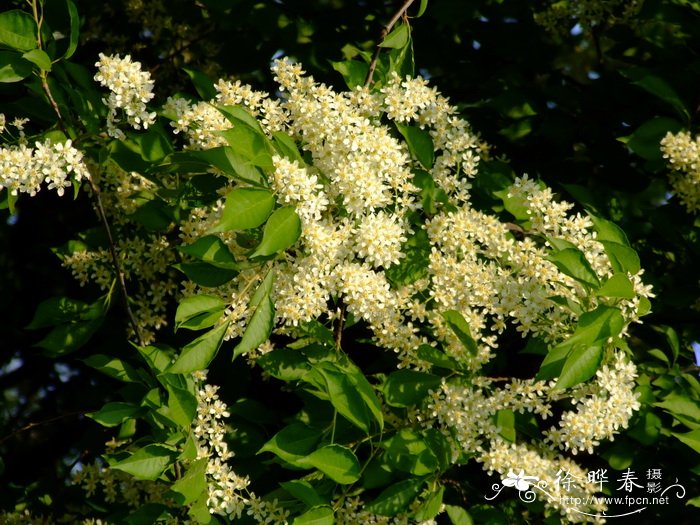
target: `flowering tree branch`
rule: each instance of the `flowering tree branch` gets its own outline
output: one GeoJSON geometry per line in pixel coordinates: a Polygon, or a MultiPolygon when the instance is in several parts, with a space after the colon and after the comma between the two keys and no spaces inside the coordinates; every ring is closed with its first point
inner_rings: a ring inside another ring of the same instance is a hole
{"type": "Polygon", "coordinates": [[[367,88],[372,82],[381,50],[381,44],[393,28],[397,21],[405,15],[408,9],[415,0],[406,0],[398,11],[394,15],[391,19],[383,28],[380,34],[376,47],[374,55],[370,63],[366,79],[364,84],[367,88]]]}

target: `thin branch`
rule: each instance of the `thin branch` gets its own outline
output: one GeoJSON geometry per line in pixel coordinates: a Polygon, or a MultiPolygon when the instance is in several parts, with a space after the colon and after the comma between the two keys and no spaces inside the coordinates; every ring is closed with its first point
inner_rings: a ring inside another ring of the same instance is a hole
{"type": "Polygon", "coordinates": [[[345,322],[346,308],[345,304],[341,304],[338,314],[338,321],[334,328],[334,337],[336,349],[339,350],[341,349],[342,334],[345,322]]]}
{"type": "Polygon", "coordinates": [[[102,223],[107,235],[112,261],[121,293],[124,308],[127,314],[130,323],[138,340],[139,346],[144,346],[144,342],[139,329],[138,324],[129,304],[129,299],[123,272],[120,264],[110,226],[105,213],[101,198],[100,191],[93,179],[92,169],[88,181],[95,200],[97,213],[102,223]]]}
{"type": "Polygon", "coordinates": [[[370,63],[366,79],[364,85],[365,87],[369,87],[372,82],[381,50],[380,45],[391,31],[393,27],[406,13],[408,9],[415,0],[405,0],[404,4],[400,8],[382,30],[377,43],[374,55],[370,63]]]}
{"type": "Polygon", "coordinates": [[[42,421],[36,422],[32,422],[8,434],[0,439],[0,445],[11,438],[17,435],[27,431],[33,428],[54,422],[63,419],[79,415],[82,415],[86,413],[86,411],[74,411],[47,419],[42,421]]]}

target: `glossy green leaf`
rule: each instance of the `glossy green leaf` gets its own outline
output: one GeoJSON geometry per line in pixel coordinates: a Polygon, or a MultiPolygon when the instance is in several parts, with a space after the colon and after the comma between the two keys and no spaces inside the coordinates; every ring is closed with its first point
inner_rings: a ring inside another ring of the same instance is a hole
{"type": "Polygon", "coordinates": [[[384,462],[390,467],[418,476],[425,476],[437,470],[439,464],[436,456],[431,449],[429,445],[423,437],[410,429],[402,429],[389,439],[383,442],[381,446],[385,448],[384,462]]]}
{"type": "Polygon", "coordinates": [[[273,377],[288,382],[300,380],[310,369],[309,363],[298,350],[287,348],[278,348],[258,358],[257,363],[264,370],[273,377]]]}
{"type": "Polygon", "coordinates": [[[664,117],[655,117],[645,122],[630,135],[630,136],[618,139],[626,144],[628,148],[641,157],[647,160],[659,160],[664,157],[660,148],[660,143],[664,136],[669,132],[676,133],[683,129],[683,125],[675,119],[664,117]]]}
{"type": "Polygon", "coordinates": [[[226,305],[224,301],[219,297],[203,294],[187,297],[180,302],[177,309],[175,317],[175,326],[176,330],[182,328],[193,330],[198,330],[213,326],[221,318],[226,305]]]}
{"type": "Polygon", "coordinates": [[[272,159],[267,141],[265,135],[242,122],[236,125],[231,129],[220,132],[226,140],[233,151],[243,159],[245,163],[268,170],[273,169],[272,159]]]}
{"type": "Polygon", "coordinates": [[[293,245],[297,240],[301,233],[301,222],[293,207],[288,206],[277,209],[270,217],[264,228],[262,240],[251,255],[251,257],[264,256],[268,256],[285,250],[293,245]]]}
{"type": "Polygon", "coordinates": [[[257,306],[249,321],[245,331],[240,341],[233,350],[233,359],[240,355],[245,354],[254,350],[268,339],[274,326],[275,310],[274,302],[267,294],[257,306]]]}
{"type": "Polygon", "coordinates": [[[606,281],[605,281],[601,287],[595,291],[596,295],[604,297],[620,298],[631,299],[635,297],[635,293],[633,284],[625,274],[621,273],[616,273],[606,281]]]}
{"type": "Polygon", "coordinates": [[[194,262],[186,262],[175,264],[172,266],[183,273],[191,281],[204,287],[218,287],[230,281],[238,274],[237,270],[221,268],[202,261],[196,261],[194,262]]]}
{"type": "Polygon", "coordinates": [[[63,56],[66,59],[70,58],[76,50],[78,45],[80,24],[79,14],[76,6],[73,0],[66,0],[67,8],[69,16],[70,22],[69,44],[63,56]]]}
{"type": "Polygon", "coordinates": [[[332,444],[323,447],[313,452],[297,463],[307,466],[314,467],[337,483],[342,484],[349,484],[353,483],[359,479],[361,471],[360,464],[356,456],[349,448],[336,444],[332,444]]]}
{"type": "Polygon", "coordinates": [[[439,514],[443,503],[443,498],[445,487],[440,485],[435,491],[430,494],[420,506],[416,512],[414,518],[415,516],[416,521],[420,523],[425,522],[434,518],[439,514]]]}
{"type": "Polygon", "coordinates": [[[461,507],[450,505],[446,505],[445,508],[447,514],[452,524],[453,525],[473,525],[474,522],[468,512],[461,507]]]}
{"type": "Polygon", "coordinates": [[[686,106],[677,93],[666,80],[646,69],[639,67],[627,68],[622,70],[623,74],[632,81],[632,83],[640,87],[661,100],[667,103],[686,119],[689,118],[689,112],[686,106]]]}
{"type": "Polygon", "coordinates": [[[442,380],[440,377],[429,373],[410,370],[400,370],[390,374],[383,387],[384,396],[387,404],[397,407],[411,407],[419,405],[421,401],[425,398],[430,390],[435,389],[439,386],[442,380]]]}
{"type": "Polygon", "coordinates": [[[305,164],[301,155],[293,139],[286,133],[281,131],[273,132],[273,143],[276,150],[283,156],[292,161],[296,161],[300,166],[304,166],[305,164]]]}
{"type": "Polygon", "coordinates": [[[180,427],[188,432],[196,416],[198,403],[196,397],[188,390],[174,386],[168,384],[167,388],[168,396],[167,408],[168,406],[168,417],[180,426],[180,427]]]}
{"type": "Polygon", "coordinates": [[[198,94],[202,99],[207,101],[215,98],[218,92],[214,86],[214,82],[205,74],[198,70],[190,68],[183,68],[183,70],[189,77],[198,94]]]}
{"type": "Polygon", "coordinates": [[[38,49],[33,49],[22,54],[22,58],[30,62],[38,67],[43,71],[51,71],[52,64],[50,58],[46,52],[42,50],[38,49]]]}
{"type": "Polygon", "coordinates": [[[470,328],[466,320],[461,313],[455,310],[450,310],[443,313],[442,316],[465,348],[471,355],[475,355],[478,351],[478,347],[475,340],[472,337],[470,328]]]}
{"type": "Polygon", "coordinates": [[[106,404],[98,411],[86,414],[89,417],[105,427],[113,427],[121,424],[127,419],[134,417],[142,411],[141,407],[129,403],[117,402],[111,402],[106,404]]]}
{"type": "Polygon", "coordinates": [[[228,327],[228,322],[204,334],[185,346],[180,355],[173,364],[169,368],[167,372],[177,374],[183,374],[206,369],[213,359],[222,343],[228,327]]]}
{"type": "Polygon", "coordinates": [[[266,452],[270,452],[276,455],[283,460],[293,464],[306,457],[315,450],[316,446],[320,440],[322,435],[321,431],[298,422],[294,422],[284,428],[276,434],[266,443],[262,447],[258,453],[266,452]]]}
{"type": "Polygon", "coordinates": [[[229,270],[237,270],[239,266],[228,247],[219,237],[212,235],[206,235],[199,238],[193,243],[179,248],[181,252],[218,268],[229,270]]]}
{"type": "Polygon", "coordinates": [[[589,379],[594,376],[600,365],[603,355],[603,348],[601,344],[597,344],[589,347],[584,346],[580,346],[573,349],[568,355],[563,365],[562,371],[556,384],[556,388],[561,389],[569,388],[589,379]]]}
{"type": "Polygon", "coordinates": [[[563,273],[589,287],[599,287],[600,283],[597,275],[581,250],[574,248],[568,248],[555,251],[546,258],[550,261],[563,273]]]}
{"type": "Polygon", "coordinates": [[[368,64],[357,60],[347,60],[345,61],[331,62],[333,69],[340,73],[343,77],[347,86],[351,89],[364,85],[368,70],[368,64]]]}
{"type": "Polygon", "coordinates": [[[258,227],[266,221],[273,209],[275,202],[274,195],[268,190],[256,188],[238,188],[233,190],[227,195],[225,204],[220,221],[216,226],[211,229],[209,233],[224,231],[249,229],[258,227]]]}
{"type": "Polygon", "coordinates": [[[171,491],[176,494],[175,499],[179,505],[188,505],[199,499],[207,490],[206,471],[208,462],[207,458],[201,458],[191,463],[188,467],[184,475],[171,486],[171,491]]]}
{"type": "Polygon", "coordinates": [[[427,8],[428,4],[428,0],[421,0],[420,2],[419,9],[414,18],[418,18],[422,16],[425,12],[427,8]]]}
{"type": "Polygon", "coordinates": [[[291,525],[334,525],[334,514],[332,508],[324,505],[313,508],[295,518],[291,525]]]}
{"type": "Polygon", "coordinates": [[[405,139],[411,153],[420,163],[426,169],[431,169],[434,162],[434,144],[428,129],[422,129],[417,126],[412,126],[395,123],[396,127],[405,139]]]}
{"type": "Polygon", "coordinates": [[[615,272],[622,272],[636,274],[640,271],[641,265],[639,257],[635,250],[623,244],[611,241],[600,241],[604,248],[612,267],[615,272]]]}
{"type": "Polygon", "coordinates": [[[172,461],[173,457],[173,452],[169,449],[159,445],[148,445],[138,450],[125,459],[109,465],[112,468],[124,471],[141,480],[154,480],[158,479],[172,461]]]}
{"type": "Polygon", "coordinates": [[[10,48],[20,51],[28,51],[37,48],[37,26],[32,16],[25,12],[20,10],[11,10],[0,13],[0,44],[3,44],[10,48]]]}
{"type": "Polygon", "coordinates": [[[459,363],[453,358],[449,356],[437,348],[432,347],[424,344],[418,347],[416,353],[419,358],[441,368],[445,368],[451,370],[458,370],[460,367],[459,363]]]}
{"type": "Polygon", "coordinates": [[[193,156],[219,169],[228,177],[246,182],[255,186],[266,186],[266,183],[259,169],[229,147],[218,147],[207,150],[191,152],[193,156]]]}
{"type": "Polygon", "coordinates": [[[134,367],[127,362],[121,359],[107,355],[101,354],[94,354],[83,360],[86,364],[111,377],[124,382],[141,382],[142,378],[134,367]]]}
{"type": "Polygon", "coordinates": [[[291,481],[283,482],[279,483],[281,487],[294,497],[302,502],[309,507],[313,507],[326,504],[329,502],[319,495],[315,488],[308,481],[302,480],[293,480],[291,481]]]}
{"type": "Polygon", "coordinates": [[[385,516],[394,516],[405,510],[418,495],[424,482],[424,479],[408,479],[394,484],[390,486],[380,493],[378,497],[367,505],[364,510],[377,514],[385,516]]]}
{"type": "Polygon", "coordinates": [[[683,443],[692,448],[696,452],[700,453],[700,428],[699,428],[687,433],[678,433],[672,432],[671,434],[681,441],[683,443]]]}
{"type": "Polygon", "coordinates": [[[390,32],[379,44],[380,47],[396,49],[401,49],[407,45],[410,37],[410,31],[408,25],[401,23],[390,32]]]}

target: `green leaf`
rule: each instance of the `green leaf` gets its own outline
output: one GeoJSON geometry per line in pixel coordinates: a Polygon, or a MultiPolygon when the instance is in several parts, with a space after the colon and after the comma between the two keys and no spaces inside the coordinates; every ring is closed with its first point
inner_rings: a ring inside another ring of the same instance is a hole
{"type": "Polygon", "coordinates": [[[255,310],[250,319],[241,340],[236,346],[233,351],[233,359],[240,355],[254,350],[268,339],[272,331],[274,325],[275,311],[274,301],[266,294],[258,306],[254,306],[255,310]]]}
{"type": "Polygon", "coordinates": [[[86,414],[89,417],[105,427],[113,427],[119,425],[128,419],[132,418],[142,411],[141,407],[129,403],[117,402],[111,402],[106,404],[98,411],[86,414]]]}
{"type": "Polygon", "coordinates": [[[138,450],[127,458],[110,465],[111,467],[128,473],[138,479],[145,480],[157,480],[171,462],[174,454],[171,450],[160,445],[154,445],[148,445],[138,450]]]}
{"type": "Polygon", "coordinates": [[[225,106],[217,106],[217,108],[234,126],[241,125],[247,126],[251,129],[267,142],[267,138],[265,133],[257,119],[251,115],[251,113],[241,105],[229,105],[225,106]]]}
{"type": "Polygon", "coordinates": [[[66,0],[68,12],[69,13],[70,25],[69,44],[64,54],[64,58],[67,59],[71,57],[77,49],[79,38],[79,30],[80,22],[78,10],[73,0],[66,0]]]}
{"type": "Polygon", "coordinates": [[[140,382],[143,380],[134,367],[127,362],[115,357],[101,354],[94,354],[83,360],[86,364],[111,377],[124,382],[140,382]]]}
{"type": "Polygon", "coordinates": [[[325,505],[313,508],[295,518],[292,523],[292,525],[334,525],[334,514],[332,508],[325,505]]]}
{"type": "Polygon", "coordinates": [[[101,317],[94,320],[60,325],[52,329],[46,337],[34,345],[43,349],[50,355],[54,357],[65,355],[77,350],[90,340],[91,336],[99,329],[104,319],[101,317]]]}
{"type": "Polygon", "coordinates": [[[366,433],[370,432],[370,425],[373,418],[379,425],[381,429],[383,425],[383,418],[380,405],[369,384],[360,370],[355,367],[340,367],[333,363],[326,361],[312,364],[311,370],[303,376],[302,380],[312,385],[318,389],[323,399],[328,399],[336,410],[349,421],[366,433]]]}
{"type": "Polygon", "coordinates": [[[408,24],[400,24],[394,29],[379,43],[379,47],[396,49],[400,49],[404,47],[409,43],[410,33],[408,24]]]}
{"type": "Polygon", "coordinates": [[[37,308],[33,318],[26,328],[31,330],[43,328],[71,322],[84,321],[97,319],[103,314],[103,309],[100,303],[89,304],[79,300],[76,300],[65,297],[53,297],[41,302],[37,308]]]}
{"type": "Polygon", "coordinates": [[[589,216],[592,221],[597,232],[596,241],[608,241],[624,245],[629,247],[630,245],[629,241],[625,233],[618,225],[613,222],[589,213],[589,216]]]}
{"type": "Polygon", "coordinates": [[[19,51],[28,51],[37,48],[37,26],[32,16],[25,12],[20,10],[11,10],[0,13],[0,43],[19,51]]]}
{"type": "Polygon", "coordinates": [[[513,411],[503,409],[497,411],[494,417],[496,427],[500,428],[499,435],[504,439],[514,444],[516,440],[515,419],[515,415],[513,411]]]}
{"type": "Polygon", "coordinates": [[[606,297],[621,298],[631,299],[635,297],[635,293],[633,284],[625,274],[621,273],[616,273],[608,279],[599,289],[595,291],[595,295],[606,297]]]}
{"type": "Polygon", "coordinates": [[[700,428],[699,428],[687,433],[678,433],[672,432],[671,434],[682,442],[690,447],[697,452],[700,453],[700,428]]]}
{"type": "Polygon", "coordinates": [[[265,181],[259,169],[246,161],[242,156],[236,153],[229,147],[218,147],[207,150],[190,152],[193,157],[202,161],[219,169],[228,177],[244,181],[255,186],[266,186],[265,181]]]}
{"type": "Polygon", "coordinates": [[[199,96],[205,101],[212,100],[216,97],[217,91],[215,88],[214,83],[209,77],[200,71],[189,68],[183,68],[183,70],[190,78],[199,96]]]}
{"type": "Polygon", "coordinates": [[[637,274],[641,270],[641,265],[639,257],[635,250],[623,244],[611,241],[602,240],[601,242],[607,255],[612,267],[615,272],[627,272],[633,275],[637,274]]]}
{"type": "Polygon", "coordinates": [[[273,209],[275,202],[274,195],[269,190],[257,188],[238,188],[231,191],[227,196],[220,222],[207,233],[256,228],[266,221],[273,209]]]}
{"type": "Polygon", "coordinates": [[[263,133],[246,124],[241,121],[231,129],[219,133],[225,138],[233,152],[240,156],[246,164],[262,168],[266,170],[271,170],[274,168],[268,144],[267,139],[263,133]]]}
{"type": "Polygon", "coordinates": [[[416,512],[414,516],[417,522],[422,523],[433,519],[439,514],[443,503],[443,498],[445,487],[440,485],[433,493],[428,496],[416,512]]]}
{"type": "Polygon", "coordinates": [[[229,324],[226,323],[204,334],[185,346],[180,355],[176,360],[168,369],[168,373],[183,374],[206,369],[216,354],[221,345],[229,324]]]}
{"type": "Polygon", "coordinates": [[[228,269],[220,268],[211,264],[200,261],[194,262],[186,262],[175,264],[172,267],[184,273],[188,279],[204,287],[218,287],[228,282],[238,274],[238,271],[228,269]]]}
{"type": "Polygon", "coordinates": [[[308,456],[316,447],[321,438],[322,432],[314,428],[309,427],[299,422],[294,422],[284,428],[276,434],[258,451],[258,454],[264,452],[270,452],[276,455],[284,461],[295,464],[298,461],[308,456]]]}
{"type": "Polygon", "coordinates": [[[419,405],[422,400],[426,397],[429,391],[438,387],[442,380],[440,377],[429,373],[410,370],[400,370],[390,374],[382,389],[385,397],[386,403],[391,406],[400,407],[411,407],[419,405]]]}
{"type": "Polygon", "coordinates": [[[456,370],[460,369],[460,365],[455,359],[436,348],[430,346],[426,344],[419,346],[416,352],[419,358],[432,364],[439,367],[451,370],[456,370]]]}
{"type": "Polygon", "coordinates": [[[356,60],[347,60],[345,61],[331,62],[333,69],[340,73],[343,77],[348,88],[353,89],[359,86],[363,86],[368,73],[369,64],[356,60]]]}
{"type": "Polygon", "coordinates": [[[178,495],[174,498],[178,504],[183,506],[188,505],[200,498],[207,489],[206,470],[208,461],[207,458],[201,458],[191,463],[188,467],[184,475],[171,486],[171,491],[178,495]]]}
{"type": "Polygon", "coordinates": [[[422,436],[409,429],[402,429],[396,434],[381,444],[385,449],[384,462],[391,467],[418,476],[425,476],[437,470],[439,465],[437,457],[422,436]]]}
{"type": "Polygon", "coordinates": [[[256,363],[264,369],[271,376],[286,382],[297,381],[301,379],[310,370],[310,366],[307,361],[299,351],[288,348],[278,348],[258,358],[256,363]]]}
{"type": "Polygon", "coordinates": [[[645,122],[630,135],[627,137],[617,139],[625,143],[628,148],[641,157],[647,160],[660,160],[664,157],[660,147],[660,142],[668,132],[676,133],[683,129],[683,125],[675,119],[664,117],[655,117],[645,122]]]}
{"type": "Polygon", "coordinates": [[[249,257],[266,256],[272,255],[290,247],[296,242],[301,233],[301,221],[292,206],[287,206],[278,209],[271,215],[266,224],[263,233],[263,239],[251,255],[249,257]]]}
{"type": "Polygon", "coordinates": [[[286,133],[281,131],[278,131],[273,133],[274,148],[282,155],[291,161],[296,161],[301,166],[305,165],[304,161],[293,139],[286,133]]]}
{"type": "Polygon", "coordinates": [[[332,444],[323,447],[315,451],[297,463],[299,464],[316,468],[338,484],[351,484],[359,479],[361,471],[360,464],[356,456],[349,448],[336,444],[332,444]]]}
{"type": "Polygon", "coordinates": [[[635,84],[671,106],[686,120],[689,118],[689,112],[686,108],[686,106],[674,89],[662,78],[641,67],[634,67],[623,70],[622,73],[635,84]]]}
{"type": "Polygon", "coordinates": [[[417,126],[411,126],[395,123],[396,127],[405,139],[411,153],[421,164],[426,169],[431,169],[434,162],[434,145],[430,134],[427,129],[422,129],[417,126]]]}
{"type": "Polygon", "coordinates": [[[281,482],[280,486],[294,497],[302,502],[309,507],[313,507],[326,504],[329,502],[321,497],[311,484],[307,481],[303,480],[293,480],[286,482],[281,482]]]}
{"type": "Polygon", "coordinates": [[[619,309],[601,304],[595,310],[587,312],[579,317],[577,328],[570,337],[552,348],[542,362],[537,378],[545,380],[557,377],[561,372],[569,354],[573,349],[578,348],[588,349],[597,346],[601,346],[610,337],[618,336],[624,325],[624,319],[619,309]]]}
{"type": "Polygon", "coordinates": [[[239,266],[230,251],[227,245],[219,238],[213,235],[206,235],[199,238],[192,244],[180,247],[179,250],[184,253],[218,268],[229,270],[237,270],[239,266]]]}
{"type": "Polygon", "coordinates": [[[419,9],[415,16],[415,18],[420,18],[425,12],[427,8],[428,4],[428,0],[421,0],[420,3],[419,9]]]}
{"type": "Polygon", "coordinates": [[[138,145],[140,152],[141,158],[149,163],[155,163],[164,159],[169,155],[173,153],[173,147],[170,142],[168,137],[159,126],[151,126],[148,130],[133,136],[134,143],[138,145]]]}
{"type": "Polygon", "coordinates": [[[170,366],[174,352],[173,348],[163,345],[154,345],[145,347],[136,346],[138,351],[151,369],[158,374],[164,372],[170,366]]]}
{"type": "Polygon", "coordinates": [[[581,250],[574,248],[566,248],[566,249],[555,251],[546,258],[553,263],[561,272],[573,278],[583,284],[590,287],[596,288],[601,285],[597,275],[581,250]]]}
{"type": "Polygon", "coordinates": [[[663,409],[691,428],[700,428],[700,402],[683,395],[675,393],[671,393],[660,402],[654,403],[654,405],[663,409]]]}
{"type": "Polygon", "coordinates": [[[478,349],[476,341],[472,337],[469,325],[460,312],[454,310],[450,310],[443,313],[442,316],[465,348],[471,355],[475,355],[477,353],[478,349]]]}
{"type": "Polygon", "coordinates": [[[382,491],[378,497],[366,506],[365,511],[385,516],[394,516],[406,509],[419,493],[424,481],[423,479],[408,479],[394,484],[382,491]]]}
{"type": "Polygon", "coordinates": [[[185,328],[192,330],[198,330],[213,326],[222,316],[226,305],[224,301],[218,297],[204,294],[200,294],[183,299],[178,306],[175,317],[175,329],[185,328]]]}
{"type": "Polygon", "coordinates": [[[473,525],[473,521],[467,511],[460,507],[451,505],[446,505],[445,509],[450,520],[453,525],[473,525]]]}
{"type": "Polygon", "coordinates": [[[587,380],[594,376],[602,360],[603,354],[603,349],[601,344],[587,347],[583,346],[575,348],[570,352],[565,361],[560,375],[555,387],[558,389],[565,389],[587,380]]]}
{"type": "Polygon", "coordinates": [[[167,386],[168,396],[168,417],[171,419],[183,429],[188,431],[192,425],[192,421],[196,418],[198,404],[196,397],[192,393],[185,389],[170,385],[167,386]]]}
{"type": "Polygon", "coordinates": [[[52,64],[50,58],[46,52],[42,50],[38,49],[33,49],[24,53],[21,57],[37,66],[43,71],[51,71],[52,64]]]}

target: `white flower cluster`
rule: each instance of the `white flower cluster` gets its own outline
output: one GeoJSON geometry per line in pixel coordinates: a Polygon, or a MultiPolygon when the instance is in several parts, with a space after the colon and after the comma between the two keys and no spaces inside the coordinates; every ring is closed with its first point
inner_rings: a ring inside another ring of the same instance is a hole
{"type": "Polygon", "coordinates": [[[661,141],[661,148],[664,158],[668,160],[673,170],[670,176],[670,181],[674,191],[687,209],[689,213],[698,213],[700,209],[700,135],[693,138],[689,132],[684,131],[674,134],[669,131],[661,141]]]}
{"type": "Polygon", "coordinates": [[[148,72],[142,71],[140,62],[134,62],[129,54],[122,58],[117,55],[107,56],[100,52],[98,61],[95,65],[99,69],[94,78],[100,85],[109,89],[111,93],[103,101],[109,110],[107,121],[107,130],[110,136],[121,139],[125,137],[124,132],[117,126],[120,122],[119,115],[120,111],[124,113],[127,123],[135,129],[147,128],[155,122],[156,113],[148,111],[146,104],[154,97],[153,90],[154,84],[148,72]]]}
{"type": "Polygon", "coordinates": [[[73,147],[70,139],[63,143],[54,143],[48,139],[42,142],[36,142],[34,148],[30,148],[22,144],[16,146],[0,147],[0,189],[7,188],[10,193],[15,196],[21,193],[27,193],[33,197],[41,188],[42,183],[46,183],[49,190],[54,188],[59,195],[63,195],[66,188],[70,187],[73,181],[77,182],[90,176],[88,170],[83,160],[82,152],[73,147]]]}
{"type": "Polygon", "coordinates": [[[207,458],[208,501],[207,505],[211,513],[226,516],[230,519],[240,519],[244,512],[254,518],[258,524],[288,525],[289,511],[278,504],[277,500],[262,500],[246,489],[250,483],[249,478],[237,475],[226,462],[233,457],[225,440],[226,430],[224,419],[230,416],[227,405],[219,399],[217,386],[206,384],[207,371],[200,371],[193,374],[198,386],[196,395],[198,403],[197,416],[192,429],[197,448],[197,458],[207,458]]]}
{"type": "Polygon", "coordinates": [[[640,408],[639,394],[634,392],[634,381],[637,375],[635,366],[619,354],[611,366],[605,365],[597,371],[594,390],[590,395],[574,396],[571,401],[577,405],[576,410],[567,411],[561,417],[558,429],[554,427],[545,432],[546,440],[562,450],[569,450],[574,454],[585,451],[592,455],[594,449],[605,439],[613,440],[616,433],[627,427],[632,414],[640,408]]]}

